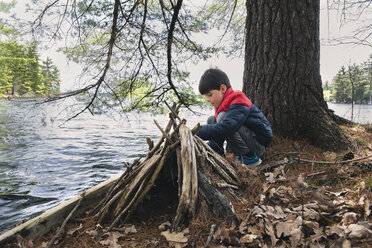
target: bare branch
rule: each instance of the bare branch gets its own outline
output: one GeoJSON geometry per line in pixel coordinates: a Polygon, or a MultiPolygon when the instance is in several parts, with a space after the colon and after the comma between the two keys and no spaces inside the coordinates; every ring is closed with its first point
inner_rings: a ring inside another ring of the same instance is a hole
{"type": "Polygon", "coordinates": [[[65,122],[67,122],[72,119],[73,119],[90,108],[93,104],[94,101],[97,96],[99,89],[101,85],[104,81],[106,75],[110,67],[110,64],[114,45],[116,38],[117,31],[117,27],[118,13],[120,4],[120,0],[115,0],[115,2],[113,14],[113,20],[111,32],[111,36],[109,42],[109,49],[107,55],[106,65],[105,66],[102,74],[98,81],[93,85],[90,86],[90,89],[95,88],[95,91],[93,96],[90,101],[86,106],[86,107],[79,112],[74,115],[66,120],[65,122]]]}
{"type": "Polygon", "coordinates": [[[234,0],[234,4],[233,9],[231,13],[230,18],[227,25],[225,30],[223,34],[220,38],[218,42],[215,44],[220,44],[222,41],[224,37],[227,33],[231,24],[236,8],[237,4],[237,0],[234,0]]]}
{"type": "Polygon", "coordinates": [[[59,2],[59,0],[55,0],[54,2],[46,6],[43,10],[35,20],[32,25],[35,25],[36,22],[38,22],[38,25],[37,23],[36,28],[40,27],[41,25],[42,20],[47,11],[57,3],[59,2]]]}
{"type": "Polygon", "coordinates": [[[186,106],[188,106],[188,104],[184,102],[182,98],[179,94],[172,81],[172,55],[172,50],[173,36],[176,22],[178,18],[178,15],[182,5],[182,0],[178,0],[176,6],[174,7],[174,11],[169,29],[168,34],[167,54],[168,66],[168,73],[167,71],[168,82],[172,90],[173,90],[180,101],[180,102],[186,106]]]}

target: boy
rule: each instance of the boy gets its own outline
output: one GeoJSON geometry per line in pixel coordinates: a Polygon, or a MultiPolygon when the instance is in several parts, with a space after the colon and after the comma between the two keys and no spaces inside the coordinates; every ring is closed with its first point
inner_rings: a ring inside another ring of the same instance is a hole
{"type": "Polygon", "coordinates": [[[205,96],[207,101],[213,105],[215,109],[215,115],[208,118],[208,124],[202,126],[197,135],[204,140],[209,140],[209,145],[220,154],[224,154],[223,144],[226,139],[227,147],[238,157],[236,161],[243,163],[248,166],[254,165],[258,165],[262,162],[260,158],[272,141],[272,130],[267,119],[261,111],[247,98],[243,92],[239,91],[234,91],[231,87],[228,76],[222,71],[218,69],[207,69],[201,77],[199,84],[199,90],[201,94],[205,96]]]}

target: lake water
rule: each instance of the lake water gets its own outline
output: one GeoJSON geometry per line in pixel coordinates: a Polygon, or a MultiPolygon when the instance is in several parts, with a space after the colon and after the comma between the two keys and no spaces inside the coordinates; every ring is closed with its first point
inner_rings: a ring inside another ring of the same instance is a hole
{"type": "MultiPolygon", "coordinates": [[[[44,106],[34,107],[34,103],[18,100],[0,100],[0,232],[7,230],[23,219],[38,215],[48,209],[115,175],[124,171],[123,162],[130,162],[147,153],[146,137],[151,137],[156,143],[162,134],[152,121],[156,119],[160,126],[165,127],[169,117],[160,115],[156,116],[146,113],[131,113],[124,117],[114,113],[110,116],[85,113],[74,119],[64,124],[69,109],[61,106],[44,106]]],[[[197,116],[187,110],[183,110],[180,116],[188,120],[188,125],[191,129],[198,122],[204,123],[213,110],[197,110],[203,114],[197,116]]],[[[365,123],[372,120],[372,106],[356,106],[354,112],[357,117],[365,123]]],[[[335,110],[337,114],[347,118],[349,106],[329,103],[329,107],[335,110]]]]}
{"type": "MultiPolygon", "coordinates": [[[[17,100],[0,100],[0,233],[12,227],[22,219],[37,215],[97,184],[125,170],[123,162],[131,162],[135,159],[147,153],[148,146],[146,142],[146,137],[151,137],[155,143],[159,140],[161,133],[154,123],[154,118],[164,128],[169,120],[167,116],[160,115],[154,116],[147,113],[138,114],[134,113],[123,116],[117,114],[93,116],[87,112],[68,122],[63,124],[66,119],[64,108],[55,106],[34,107],[34,103],[17,100]]],[[[191,128],[200,120],[204,121],[208,117],[202,115],[197,118],[189,118],[193,114],[189,111],[184,111],[180,115],[188,120],[187,125],[191,128]]]]}
{"type": "MultiPolygon", "coordinates": [[[[359,123],[363,124],[372,123],[372,105],[368,105],[356,104],[354,105],[353,116],[353,121],[359,123]]],[[[335,111],[336,114],[340,116],[349,120],[351,120],[351,116],[352,108],[351,104],[344,104],[334,103],[328,102],[330,103],[327,103],[329,108],[335,111]]]]}

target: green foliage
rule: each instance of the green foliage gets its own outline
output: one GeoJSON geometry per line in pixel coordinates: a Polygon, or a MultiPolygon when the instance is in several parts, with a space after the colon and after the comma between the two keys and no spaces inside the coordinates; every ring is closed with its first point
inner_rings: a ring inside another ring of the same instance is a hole
{"type": "Polygon", "coordinates": [[[56,94],[60,93],[60,76],[58,68],[54,65],[51,59],[52,58],[47,57],[47,61],[43,61],[41,68],[42,81],[44,82],[45,92],[47,94],[56,94]]]}
{"type": "Polygon", "coordinates": [[[45,95],[59,92],[59,71],[53,64],[49,57],[45,63],[41,66],[39,62],[39,56],[37,50],[37,44],[33,43],[29,45],[22,45],[15,41],[9,41],[7,42],[0,42],[0,95],[7,94],[17,95],[16,94],[22,95],[29,92],[38,95],[45,95]]]}
{"type": "Polygon", "coordinates": [[[210,29],[222,30],[224,33],[228,27],[229,31],[227,37],[225,37],[224,42],[226,45],[222,48],[226,54],[230,56],[236,55],[241,55],[243,51],[244,47],[244,42],[246,38],[246,33],[241,30],[245,30],[246,6],[245,7],[246,1],[237,0],[235,1],[213,0],[210,6],[207,6],[205,11],[204,9],[198,13],[201,19],[210,24],[210,29]]]}
{"type": "Polygon", "coordinates": [[[331,94],[329,99],[326,98],[327,94],[326,95],[327,89],[323,85],[325,99],[341,103],[351,103],[352,97],[352,87],[354,87],[354,102],[359,103],[372,103],[372,55],[371,55],[367,62],[365,62],[359,65],[354,64],[345,69],[344,65],[338,72],[334,78],[332,83],[329,87],[331,94]]]}
{"type": "MultiPolygon", "coordinates": [[[[162,105],[162,101],[172,102],[179,101],[174,92],[175,88],[185,103],[192,104],[203,102],[203,99],[196,95],[188,81],[189,74],[186,67],[186,61],[194,62],[209,58],[220,49],[216,46],[205,44],[205,40],[196,40],[194,35],[203,32],[207,32],[209,28],[208,20],[219,20],[220,15],[210,15],[204,11],[189,8],[192,4],[186,1],[179,13],[173,34],[171,78],[174,87],[170,86],[168,74],[168,32],[175,6],[169,1],[129,1],[121,5],[117,22],[115,37],[115,43],[111,57],[109,71],[105,77],[105,82],[101,85],[97,96],[89,110],[93,112],[101,112],[104,107],[111,107],[121,105],[123,111],[139,110],[144,111],[163,111],[155,109],[162,105]]],[[[69,14],[80,19],[71,23],[80,24],[69,28],[70,35],[80,38],[76,43],[69,41],[69,45],[61,49],[68,58],[81,65],[92,75],[100,75],[106,66],[108,50],[112,30],[114,2],[105,0],[91,1],[74,1],[75,6],[71,8],[77,11],[69,14]]],[[[47,10],[52,15],[53,11],[58,16],[58,8],[54,6],[47,10]]],[[[84,101],[89,103],[90,99],[83,96],[84,101]]],[[[91,91],[90,98],[94,95],[91,91]]],[[[53,21],[49,25],[54,26],[53,21]]]]}
{"type": "MultiPolygon", "coordinates": [[[[1,18],[0,19],[0,34],[10,35],[11,34],[17,33],[17,31],[13,28],[5,21],[1,18]]],[[[7,15],[14,6],[15,6],[16,2],[16,1],[12,0],[14,1],[7,3],[9,2],[0,1],[0,13],[7,13],[7,15]]]]}

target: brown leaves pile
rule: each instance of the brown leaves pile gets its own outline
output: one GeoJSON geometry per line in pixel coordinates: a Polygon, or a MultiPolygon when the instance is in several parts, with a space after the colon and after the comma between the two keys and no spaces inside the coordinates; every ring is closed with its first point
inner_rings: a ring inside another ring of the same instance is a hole
{"type": "Polygon", "coordinates": [[[336,192],[326,188],[316,190],[309,187],[301,176],[294,182],[289,181],[281,168],[277,168],[274,172],[266,173],[266,182],[258,204],[246,210],[249,216],[243,220],[238,227],[220,227],[214,235],[214,242],[225,245],[235,245],[253,247],[339,247],[353,247],[358,245],[362,247],[372,241],[372,225],[368,220],[370,213],[370,202],[365,194],[358,194],[357,190],[344,189],[336,192]]]}

